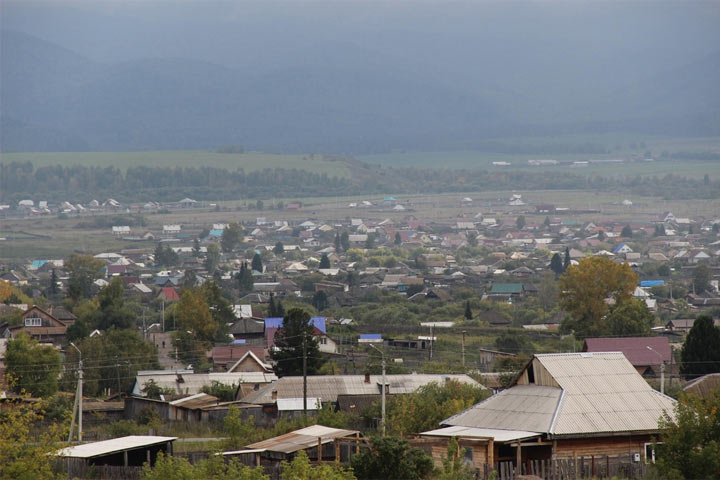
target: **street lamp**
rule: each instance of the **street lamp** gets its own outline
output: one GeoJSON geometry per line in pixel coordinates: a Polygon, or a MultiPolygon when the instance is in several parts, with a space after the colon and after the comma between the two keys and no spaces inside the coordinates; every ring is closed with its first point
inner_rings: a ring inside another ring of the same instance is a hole
{"type": "Polygon", "coordinates": [[[658,352],[649,346],[646,346],[646,348],[654,353],[660,357],[661,361],[661,385],[660,390],[661,394],[664,394],[664,383],[665,365],[665,361],[663,356],[658,352]]]}
{"type": "Polygon", "coordinates": [[[381,415],[382,435],[385,436],[386,432],[386,366],[385,353],[374,345],[369,343],[369,346],[376,350],[381,354],[382,362],[382,379],[381,402],[381,415]]]}

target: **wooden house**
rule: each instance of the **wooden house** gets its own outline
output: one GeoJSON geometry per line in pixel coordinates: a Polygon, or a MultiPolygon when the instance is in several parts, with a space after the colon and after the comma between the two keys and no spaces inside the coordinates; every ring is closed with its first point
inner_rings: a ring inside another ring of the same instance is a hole
{"type": "Polygon", "coordinates": [[[33,306],[23,313],[22,318],[22,323],[16,326],[8,327],[3,334],[6,338],[14,338],[21,332],[27,333],[30,337],[42,343],[51,343],[55,345],[62,345],[65,341],[68,325],[51,314],[37,306],[33,306]]]}
{"type": "Polygon", "coordinates": [[[511,387],[442,422],[441,428],[422,433],[416,444],[429,452],[438,464],[446,451],[448,439],[455,437],[462,448],[467,448],[466,460],[479,469],[488,465],[492,468],[500,462],[508,462],[529,472],[531,461],[586,458],[594,456],[620,457],[629,455],[639,462],[652,455],[652,440],[659,434],[658,421],[664,414],[674,415],[675,400],[652,389],[621,352],[604,353],[572,353],[535,355],[520,373],[511,387]]]}

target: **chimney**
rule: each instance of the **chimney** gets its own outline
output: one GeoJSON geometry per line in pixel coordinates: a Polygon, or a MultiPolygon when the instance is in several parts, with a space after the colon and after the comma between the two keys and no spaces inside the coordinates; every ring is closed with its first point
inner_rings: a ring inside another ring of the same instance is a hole
{"type": "Polygon", "coordinates": [[[273,401],[276,401],[278,395],[276,390],[273,390],[272,393],[272,397],[271,397],[273,401]]]}
{"type": "Polygon", "coordinates": [[[367,384],[371,383],[370,382],[370,374],[368,373],[365,374],[364,382],[367,384]]]}

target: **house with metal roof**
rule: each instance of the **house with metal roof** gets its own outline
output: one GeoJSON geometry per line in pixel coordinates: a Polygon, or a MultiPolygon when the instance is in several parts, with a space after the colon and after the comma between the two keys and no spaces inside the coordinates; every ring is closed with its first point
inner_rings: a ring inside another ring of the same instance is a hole
{"type": "Polygon", "coordinates": [[[159,370],[157,371],[138,371],[132,389],[132,395],[140,397],[147,396],[144,391],[146,384],[152,383],[164,389],[173,391],[175,395],[193,395],[201,392],[202,388],[216,382],[229,386],[258,388],[278,379],[274,373],[254,372],[195,373],[191,370],[159,370]]]}
{"type": "MultiPolygon", "coordinates": [[[[317,398],[323,403],[330,403],[341,406],[346,404],[351,410],[354,402],[347,402],[343,400],[359,397],[371,397],[375,400],[379,400],[382,392],[382,375],[317,375],[307,377],[307,396],[317,398]]],[[[239,392],[237,399],[244,403],[256,404],[271,407],[277,405],[277,401],[282,399],[303,397],[303,376],[285,376],[244,396],[239,392]]],[[[391,395],[413,393],[423,386],[434,382],[442,384],[452,379],[462,383],[481,385],[470,377],[464,374],[393,374],[385,376],[386,394],[391,395]]]]}
{"type": "Polygon", "coordinates": [[[659,374],[661,364],[671,365],[672,360],[671,347],[667,337],[621,337],[619,338],[589,338],[585,339],[583,347],[583,352],[613,352],[617,351],[622,352],[625,356],[641,375],[654,375],[659,374]]]}
{"type": "Polygon", "coordinates": [[[638,461],[645,456],[653,437],[659,433],[658,422],[664,414],[673,415],[676,401],[652,389],[621,351],[595,353],[536,354],[520,373],[511,387],[442,422],[442,428],[422,433],[421,437],[427,442],[437,442],[436,448],[430,443],[436,461],[440,460],[442,448],[450,437],[456,437],[462,447],[470,449],[469,460],[477,467],[511,460],[516,468],[522,465],[528,470],[530,461],[597,456],[638,455],[638,461]]]}

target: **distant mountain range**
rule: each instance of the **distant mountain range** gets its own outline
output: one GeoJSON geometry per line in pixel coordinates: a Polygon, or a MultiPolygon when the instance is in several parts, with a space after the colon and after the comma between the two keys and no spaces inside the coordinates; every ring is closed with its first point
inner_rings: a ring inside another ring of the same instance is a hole
{"type": "Polygon", "coordinates": [[[531,92],[486,84],[471,88],[443,80],[441,70],[425,75],[373,53],[347,46],[343,60],[323,63],[316,58],[305,65],[300,61],[283,68],[233,68],[187,58],[142,59],[104,63],[20,31],[2,29],[0,40],[0,145],[3,151],[68,151],[170,149],[206,149],[235,143],[254,149],[283,152],[374,153],[400,148],[425,149],[471,148],[486,138],[618,131],[683,135],[720,135],[720,52],[686,65],[669,65],[665,72],[649,72],[645,80],[634,79],[612,94],[576,99],[560,105],[554,97],[544,99],[531,92]]]}

